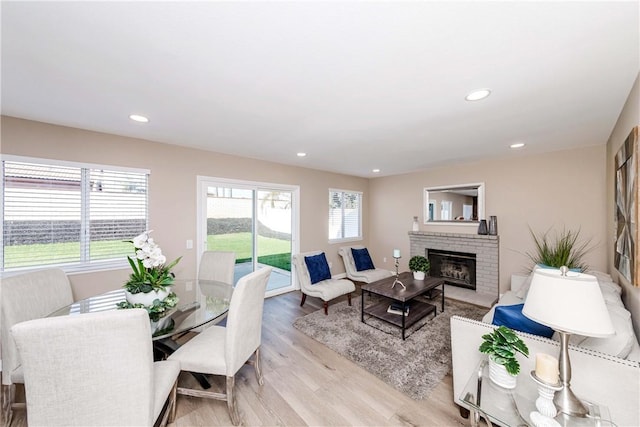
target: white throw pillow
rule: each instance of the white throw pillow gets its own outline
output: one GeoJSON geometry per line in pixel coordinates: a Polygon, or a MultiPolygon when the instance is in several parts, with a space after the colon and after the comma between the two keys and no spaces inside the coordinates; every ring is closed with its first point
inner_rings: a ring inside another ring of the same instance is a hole
{"type": "Polygon", "coordinates": [[[620,295],[614,291],[610,289],[612,288],[601,287],[601,292],[604,300],[607,306],[616,306],[620,307],[625,308],[620,295]]]}
{"type": "Polygon", "coordinates": [[[628,356],[632,349],[636,340],[633,329],[630,312],[624,308],[616,305],[607,305],[608,309],[615,332],[614,336],[603,338],[599,338],[589,337],[580,343],[580,347],[591,349],[597,351],[619,357],[624,359],[628,356]]]}
{"type": "Polygon", "coordinates": [[[526,279],[520,288],[515,293],[517,297],[524,300],[526,297],[530,287],[532,280],[534,272],[538,267],[539,266],[534,266],[533,270],[532,271],[526,279]]]}
{"type": "Polygon", "coordinates": [[[611,281],[602,280],[598,279],[598,283],[602,291],[606,289],[619,295],[621,295],[622,291],[620,285],[617,284],[611,281]]]}
{"type": "Polygon", "coordinates": [[[607,273],[600,271],[594,270],[585,271],[587,275],[588,274],[595,276],[599,282],[613,282],[613,280],[611,276],[607,273]]]}

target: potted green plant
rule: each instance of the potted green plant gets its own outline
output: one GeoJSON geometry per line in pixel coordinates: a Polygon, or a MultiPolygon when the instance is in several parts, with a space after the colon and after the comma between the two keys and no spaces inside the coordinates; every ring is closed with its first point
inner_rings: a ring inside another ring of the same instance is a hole
{"type": "Polygon", "coordinates": [[[482,336],[483,340],[479,348],[479,351],[489,356],[489,367],[490,379],[498,385],[507,388],[515,388],[516,384],[516,377],[520,371],[520,365],[516,357],[517,352],[528,358],[529,350],[525,343],[518,337],[514,331],[505,326],[500,326],[491,333],[482,336]]]}
{"type": "Polygon", "coordinates": [[[410,258],[409,263],[409,268],[413,273],[415,280],[424,280],[426,274],[430,269],[430,264],[429,260],[425,257],[420,255],[417,255],[410,258]]]}
{"type": "Polygon", "coordinates": [[[527,256],[534,262],[534,264],[556,268],[566,266],[570,269],[581,272],[588,270],[588,266],[584,260],[585,255],[593,248],[590,245],[590,239],[583,241],[579,240],[580,230],[572,230],[564,229],[551,235],[550,229],[538,236],[530,227],[530,231],[535,244],[535,250],[532,252],[527,252],[527,256]]]}

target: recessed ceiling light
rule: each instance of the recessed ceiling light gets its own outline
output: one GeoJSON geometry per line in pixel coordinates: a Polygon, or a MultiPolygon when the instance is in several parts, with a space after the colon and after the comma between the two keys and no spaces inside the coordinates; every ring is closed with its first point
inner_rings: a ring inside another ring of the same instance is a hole
{"type": "Polygon", "coordinates": [[[515,143],[508,146],[512,149],[516,149],[521,148],[525,146],[525,143],[515,143]]]}
{"type": "Polygon", "coordinates": [[[475,101],[483,99],[487,97],[492,93],[489,89],[480,89],[472,92],[468,94],[465,98],[468,101],[475,101]]]}
{"type": "Polygon", "coordinates": [[[133,114],[132,114],[128,117],[132,120],[138,122],[145,123],[149,122],[149,119],[146,117],[141,115],[133,114]]]}
{"type": "Polygon", "coordinates": [[[299,157],[305,157],[307,154],[303,152],[298,152],[297,155],[299,157]]]}
{"type": "Polygon", "coordinates": [[[374,169],[371,171],[374,173],[379,173],[380,171],[380,169],[376,169],[378,168],[374,169]]]}

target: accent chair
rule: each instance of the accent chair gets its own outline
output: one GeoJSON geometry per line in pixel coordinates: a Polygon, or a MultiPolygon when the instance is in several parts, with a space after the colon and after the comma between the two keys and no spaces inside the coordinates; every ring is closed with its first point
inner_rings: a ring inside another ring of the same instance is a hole
{"type": "Polygon", "coordinates": [[[392,272],[388,270],[374,267],[372,262],[365,247],[360,245],[355,246],[350,246],[340,247],[338,251],[343,260],[347,277],[354,282],[359,284],[370,283],[392,276],[392,272]],[[353,251],[365,261],[357,263],[353,251]]]}
{"type": "Polygon", "coordinates": [[[355,291],[355,285],[351,280],[345,279],[336,279],[332,278],[325,254],[321,251],[312,251],[310,252],[300,253],[293,256],[294,265],[300,285],[302,296],[300,306],[304,305],[307,295],[319,298],[323,300],[324,315],[328,315],[328,302],[342,295],[347,295],[348,299],[348,304],[351,305],[351,293],[355,291]]]}

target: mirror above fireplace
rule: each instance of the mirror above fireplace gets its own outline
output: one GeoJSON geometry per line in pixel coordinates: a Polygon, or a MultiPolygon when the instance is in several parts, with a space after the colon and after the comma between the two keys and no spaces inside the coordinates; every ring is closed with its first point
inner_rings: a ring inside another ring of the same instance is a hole
{"type": "Polygon", "coordinates": [[[484,183],[473,183],[466,184],[424,188],[424,224],[447,224],[451,225],[456,224],[477,224],[480,219],[485,219],[485,213],[484,200],[485,192],[484,183]]]}

